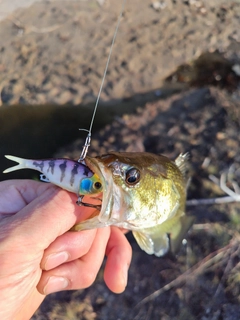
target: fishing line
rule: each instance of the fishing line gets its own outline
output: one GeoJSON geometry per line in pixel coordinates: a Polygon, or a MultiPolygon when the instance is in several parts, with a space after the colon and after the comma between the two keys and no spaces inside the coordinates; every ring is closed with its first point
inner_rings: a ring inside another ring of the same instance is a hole
{"type": "Polygon", "coordinates": [[[89,128],[89,130],[85,129],[78,129],[88,131],[88,134],[86,138],[84,146],[79,159],[78,162],[82,162],[85,158],[87,154],[91,141],[91,134],[92,128],[100,98],[105,80],[109,64],[113,49],[113,48],[118,31],[122,16],[123,16],[124,9],[126,1],[127,0],[123,0],[122,5],[121,11],[120,12],[115,30],[110,48],[110,50],[106,64],[102,80],[98,94],[93,112],[92,118],[91,121],[89,128]]]}

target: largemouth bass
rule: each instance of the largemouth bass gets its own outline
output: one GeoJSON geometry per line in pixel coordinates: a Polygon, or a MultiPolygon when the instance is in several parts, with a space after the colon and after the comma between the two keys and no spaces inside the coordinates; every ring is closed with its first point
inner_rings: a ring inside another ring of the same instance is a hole
{"type": "Polygon", "coordinates": [[[187,182],[186,169],[188,158],[188,154],[180,154],[174,162],[162,155],[157,155],[149,153],[112,152],[95,158],[89,157],[85,158],[86,165],[100,178],[102,184],[103,192],[102,204],[100,213],[96,212],[95,216],[73,227],[76,231],[114,225],[126,229],[132,230],[134,236],[141,249],[150,254],[161,256],[165,254],[170,250],[174,253],[178,250],[187,231],[193,222],[193,218],[186,215],[185,210],[187,182]]]}

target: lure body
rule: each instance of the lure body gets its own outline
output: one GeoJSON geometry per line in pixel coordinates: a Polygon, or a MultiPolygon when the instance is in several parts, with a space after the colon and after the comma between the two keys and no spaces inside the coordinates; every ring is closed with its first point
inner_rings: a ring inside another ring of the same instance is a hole
{"type": "Polygon", "coordinates": [[[13,156],[7,155],[5,157],[10,160],[18,162],[19,164],[15,166],[8,168],[3,172],[6,173],[21,169],[33,169],[38,171],[42,173],[41,180],[46,182],[50,182],[64,189],[77,194],[78,195],[93,194],[101,192],[101,184],[100,180],[96,174],[90,169],[85,165],[76,161],[68,159],[45,159],[41,160],[25,159],[13,156]]]}

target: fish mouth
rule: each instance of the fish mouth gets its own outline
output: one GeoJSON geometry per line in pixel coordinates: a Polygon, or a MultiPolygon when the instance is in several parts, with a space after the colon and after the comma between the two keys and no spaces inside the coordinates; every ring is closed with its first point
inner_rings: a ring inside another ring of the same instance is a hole
{"type": "Polygon", "coordinates": [[[111,170],[103,163],[96,158],[88,157],[86,157],[85,160],[86,164],[93,172],[97,174],[100,179],[101,180],[103,193],[101,209],[99,215],[99,220],[102,222],[106,222],[111,219],[111,214],[113,206],[113,181],[111,173],[111,170]]]}

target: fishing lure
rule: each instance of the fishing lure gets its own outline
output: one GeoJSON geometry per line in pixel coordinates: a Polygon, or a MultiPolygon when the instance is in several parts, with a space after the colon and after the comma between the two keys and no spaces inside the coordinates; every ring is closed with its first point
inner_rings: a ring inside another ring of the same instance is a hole
{"type": "Polygon", "coordinates": [[[67,159],[49,159],[39,160],[25,159],[9,155],[5,155],[6,158],[13,161],[18,162],[18,164],[3,171],[3,173],[8,173],[16,170],[23,169],[27,168],[36,170],[42,173],[40,176],[40,180],[46,182],[50,182],[64,189],[74,193],[81,197],[87,194],[96,194],[102,192],[102,184],[98,176],[84,164],[73,160],[67,159]]]}

